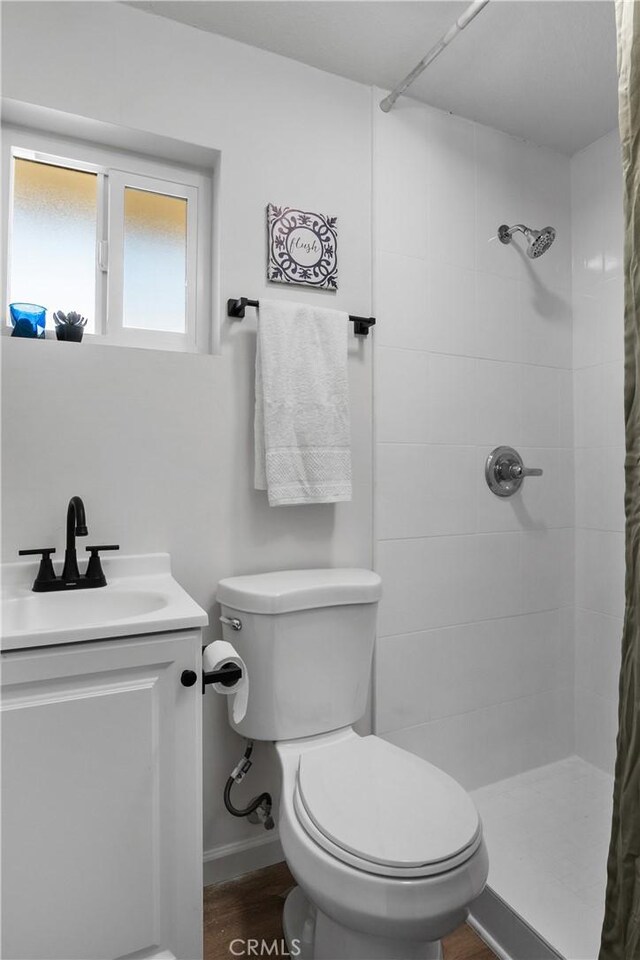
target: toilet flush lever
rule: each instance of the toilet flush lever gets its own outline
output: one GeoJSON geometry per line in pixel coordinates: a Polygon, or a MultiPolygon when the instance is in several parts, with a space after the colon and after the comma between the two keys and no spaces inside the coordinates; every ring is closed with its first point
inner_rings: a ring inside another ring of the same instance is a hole
{"type": "Polygon", "coordinates": [[[219,621],[225,625],[230,626],[232,630],[236,631],[240,631],[242,628],[242,623],[240,619],[236,618],[229,618],[224,616],[220,616],[219,621]]]}

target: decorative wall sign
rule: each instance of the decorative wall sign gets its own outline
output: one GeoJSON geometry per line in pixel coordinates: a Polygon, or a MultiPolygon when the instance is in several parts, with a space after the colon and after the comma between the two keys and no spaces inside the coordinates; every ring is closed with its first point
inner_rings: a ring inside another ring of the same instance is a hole
{"type": "Polygon", "coordinates": [[[267,279],[274,282],[309,285],[322,288],[337,289],[337,218],[268,203],[267,210],[268,244],[268,256],[267,279]]]}

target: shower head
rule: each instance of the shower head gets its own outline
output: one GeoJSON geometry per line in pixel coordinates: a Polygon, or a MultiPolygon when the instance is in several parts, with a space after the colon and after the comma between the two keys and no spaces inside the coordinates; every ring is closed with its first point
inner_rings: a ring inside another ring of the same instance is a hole
{"type": "Polygon", "coordinates": [[[498,236],[501,242],[508,245],[511,241],[515,232],[522,232],[527,238],[529,242],[527,250],[527,255],[534,260],[544,254],[554,241],[556,236],[556,232],[554,228],[549,225],[541,230],[536,230],[529,228],[522,224],[518,224],[510,228],[504,224],[499,227],[498,236]]]}

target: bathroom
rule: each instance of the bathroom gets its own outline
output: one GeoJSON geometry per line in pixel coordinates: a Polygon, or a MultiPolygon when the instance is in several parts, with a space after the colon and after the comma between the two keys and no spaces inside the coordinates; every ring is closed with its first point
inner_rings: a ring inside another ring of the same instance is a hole
{"type": "MultiPolygon", "coordinates": [[[[78,2],[2,2],[3,250],[12,250],[11,154],[34,165],[45,157],[72,157],[80,166],[167,181],[173,169],[199,189],[198,281],[189,343],[148,326],[139,336],[112,323],[108,296],[117,258],[88,270],[95,304],[80,344],[57,340],[52,311],[81,309],[79,260],[63,300],[51,302],[44,288],[12,290],[20,258],[2,256],[5,315],[2,342],[2,562],[3,591],[29,563],[17,551],[50,545],[58,574],[70,497],[82,497],[89,537],[76,543],[83,572],[86,543],[120,545],[102,561],[107,577],[130,557],[170,557],[171,575],[208,619],[180,620],[187,652],[175,670],[202,671],[201,646],[222,639],[219,581],[282,570],[374,570],[382,582],[370,685],[356,729],[446,772],[472,798],[482,820],[489,866],[488,886],[444,947],[444,957],[591,960],[600,955],[618,720],[618,687],[625,601],[624,216],[615,4],[606,0],[490,0],[386,113],[379,103],[470,7],[466,2],[78,2]],[[376,320],[365,335],[345,324],[352,481],[349,501],[275,506],[253,484],[257,310],[247,304],[244,319],[228,316],[227,300],[289,301],[376,320]],[[287,205],[337,218],[337,288],[317,289],[267,279],[266,206],[287,205]],[[500,445],[516,449],[526,467],[543,469],[510,497],[493,496],[485,477],[487,457],[500,445]],[[36,349],[12,333],[7,303],[22,299],[47,305],[46,335],[36,349]],[[526,256],[530,239],[518,231],[506,245],[497,236],[501,224],[556,229],[555,241],[536,259],[526,256]]],[[[51,844],[40,829],[30,850],[3,840],[5,956],[30,958],[231,957],[238,938],[263,938],[260,916],[270,912],[268,939],[281,940],[282,895],[291,887],[278,825],[282,778],[274,738],[255,738],[251,769],[233,791],[238,805],[265,791],[273,797],[274,830],[228,813],[224,788],[247,743],[228,723],[227,697],[184,687],[193,737],[180,752],[180,814],[173,823],[192,866],[152,834],[123,848],[95,829],[92,807],[73,798],[71,824],[58,771],[74,760],[63,742],[47,770],[36,773],[37,736],[25,746],[3,722],[3,791],[53,828],[51,844]],[[64,847],[75,818],[86,830],[81,875],[66,874],[64,847]],[[28,788],[47,776],[59,802],[42,812],[42,794],[28,788]],[[109,866],[112,846],[126,865],[120,891],[109,866]],[[143,875],[157,884],[136,908],[143,875]],[[174,900],[167,874],[180,878],[183,900],[174,900]],[[90,917],[71,934],[64,918],[90,917]],[[205,888],[205,954],[202,943],[201,887],[205,888]],[[221,917],[241,916],[234,930],[221,917]]],[[[11,658],[38,659],[15,644],[3,654],[3,721],[26,689],[11,681],[11,658]]],[[[130,770],[106,740],[101,784],[113,801],[130,770]]],[[[113,718],[145,726],[148,707],[132,698],[113,718]]],[[[151,260],[138,263],[153,314],[158,270],[151,260]]],[[[118,826],[129,813],[102,798],[99,813],[118,826]]],[[[102,592],[45,598],[88,605],[102,592]]],[[[55,726],[35,726],[52,757],[55,726]]],[[[95,630],[69,662],[91,653],[95,630]]],[[[309,953],[335,960],[374,953],[309,953]]],[[[52,651],[75,647],[52,633],[52,651]]],[[[637,955],[609,947],[602,959],[637,955]]],[[[379,956],[409,960],[409,949],[379,956]]]]}

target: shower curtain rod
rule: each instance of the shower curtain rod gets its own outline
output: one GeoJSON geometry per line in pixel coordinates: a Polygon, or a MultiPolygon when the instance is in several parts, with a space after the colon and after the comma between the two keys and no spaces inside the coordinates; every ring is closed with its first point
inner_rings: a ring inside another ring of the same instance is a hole
{"type": "Polygon", "coordinates": [[[425,56],[414,68],[393,90],[388,96],[381,101],[379,105],[381,110],[386,113],[391,110],[399,96],[405,92],[408,88],[421,74],[477,15],[487,4],[490,0],[475,0],[443,36],[428,52],[425,56]]]}

